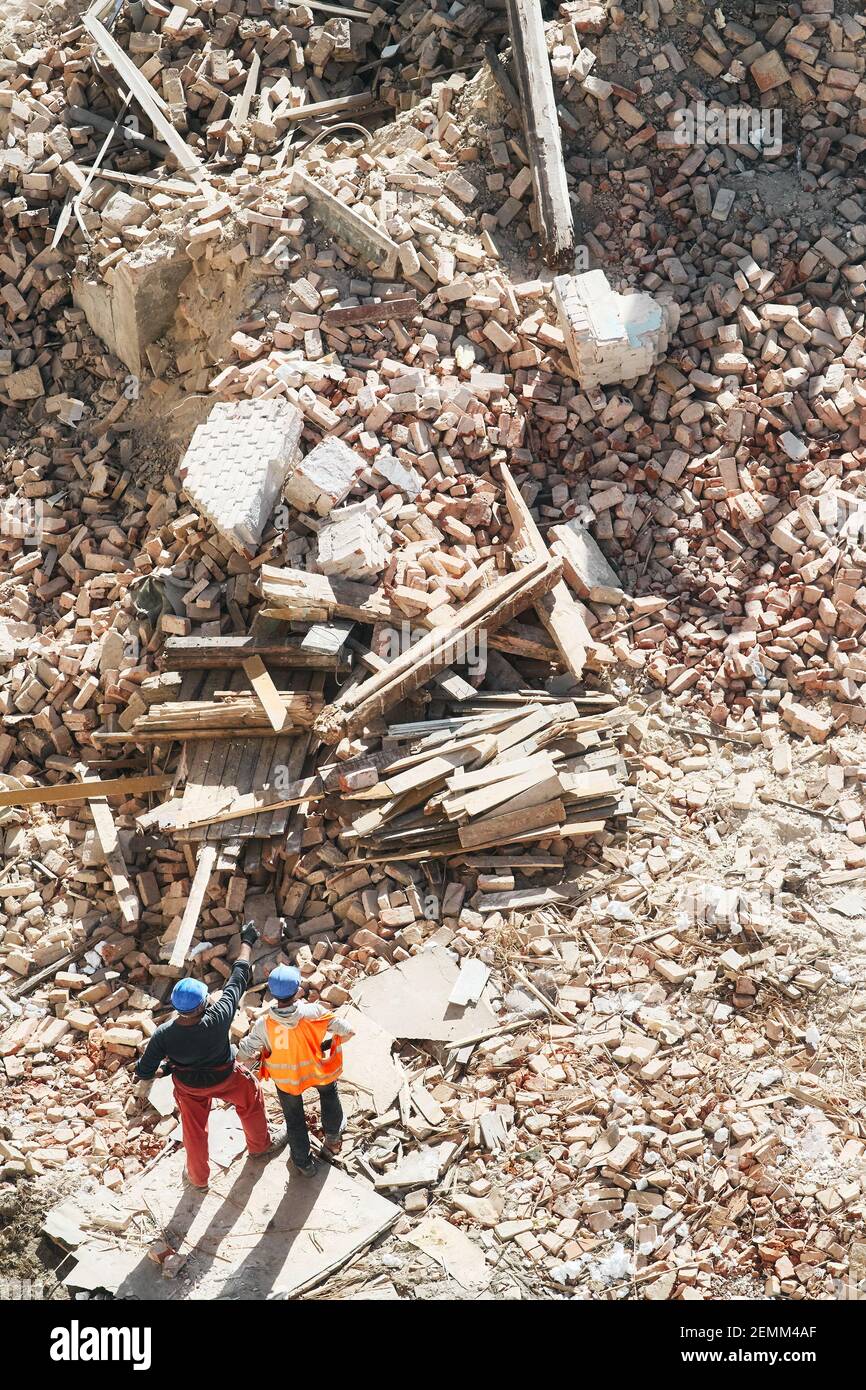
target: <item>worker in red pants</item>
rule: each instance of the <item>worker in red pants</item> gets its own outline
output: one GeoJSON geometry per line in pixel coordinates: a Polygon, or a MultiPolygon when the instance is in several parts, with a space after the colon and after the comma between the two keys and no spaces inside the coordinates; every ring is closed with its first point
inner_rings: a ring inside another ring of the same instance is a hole
{"type": "Polygon", "coordinates": [[[161,1063],[167,1062],[166,1070],[172,1075],[186,1154],[186,1180],[196,1189],[207,1190],[209,1175],[208,1152],[208,1122],[212,1101],[218,1099],[234,1107],[242,1123],[250,1156],[260,1158],[277,1148],[283,1137],[270,1135],[260,1083],[236,1062],[229,1031],[241,999],[250,982],[250,954],[259,936],[252,923],[246,923],[241,930],[242,947],[218,1002],[208,1004],[208,990],[203,982],[189,977],[176,983],[170,1000],[178,1013],[154,1032],[134,1072],[140,1082],[153,1080],[161,1063]]]}

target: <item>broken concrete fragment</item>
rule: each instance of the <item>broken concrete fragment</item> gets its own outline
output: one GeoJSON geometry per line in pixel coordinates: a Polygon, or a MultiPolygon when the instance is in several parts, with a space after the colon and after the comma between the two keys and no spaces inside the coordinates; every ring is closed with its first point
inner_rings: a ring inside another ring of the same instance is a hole
{"type": "Polygon", "coordinates": [[[407,499],[411,501],[422,491],[424,483],[422,477],[414,468],[408,467],[402,463],[391,454],[383,452],[373,463],[373,470],[402,492],[407,499]]]}
{"type": "Polygon", "coordinates": [[[148,204],[131,196],[120,189],[112,195],[101,210],[101,217],[104,226],[113,231],[119,231],[128,226],[134,227],[139,226],[152,214],[148,204]]]}
{"type": "Polygon", "coordinates": [[[14,402],[30,400],[46,394],[39,367],[32,365],[0,379],[0,390],[14,402]]]}
{"type": "Polygon", "coordinates": [[[622,295],[612,290],[603,271],[595,270],[581,275],[555,277],[553,284],[558,316],[574,371],[583,387],[635,380],[650,371],[665,353],[679,322],[679,306],[672,301],[658,301],[646,293],[622,295]]]}
{"type": "Polygon", "coordinates": [[[359,503],[332,513],[328,521],[318,533],[318,567],[323,574],[338,574],[357,580],[371,578],[381,573],[386,567],[390,552],[387,523],[380,517],[375,499],[371,497],[359,503]]]}
{"type": "Polygon", "coordinates": [[[326,516],[344,500],[365,465],[363,459],[338,438],[325,439],[296,464],[286,484],[284,493],[286,500],[300,511],[326,516]]]}
{"type": "Polygon", "coordinates": [[[287,474],[296,459],[304,419],[298,410],[284,399],[272,398],[215,404],[207,421],[196,429],[179,469],[187,494],[195,506],[237,550],[253,554],[282,489],[287,474]]]}
{"type": "Polygon", "coordinates": [[[173,319],[177,308],[179,287],[190,270],[190,260],[182,247],[161,245],[156,252],[151,246],[126,255],[110,269],[104,278],[79,275],[72,277],[73,301],[84,313],[91,328],[132,373],[141,375],[147,366],[144,349],[163,334],[173,319]]]}

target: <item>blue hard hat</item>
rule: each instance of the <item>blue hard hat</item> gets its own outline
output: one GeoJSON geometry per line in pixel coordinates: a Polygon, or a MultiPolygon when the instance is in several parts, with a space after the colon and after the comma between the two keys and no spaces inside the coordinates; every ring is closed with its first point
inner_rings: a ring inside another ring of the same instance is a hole
{"type": "Polygon", "coordinates": [[[268,978],[268,986],[271,993],[276,999],[288,999],[293,997],[299,989],[301,976],[299,970],[295,967],[280,965],[271,971],[268,978]]]}
{"type": "Polygon", "coordinates": [[[190,1013],[195,1011],[207,1000],[208,990],[204,982],[193,978],[188,977],[179,981],[172,990],[171,999],[172,1004],[179,1013],[190,1013]]]}

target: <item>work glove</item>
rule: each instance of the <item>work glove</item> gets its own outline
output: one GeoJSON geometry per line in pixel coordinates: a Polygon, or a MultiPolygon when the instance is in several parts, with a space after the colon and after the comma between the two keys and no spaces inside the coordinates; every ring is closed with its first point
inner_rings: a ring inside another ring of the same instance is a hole
{"type": "Polygon", "coordinates": [[[243,924],[240,934],[241,942],[245,945],[252,947],[259,941],[259,933],[252,921],[249,921],[243,924]]]}
{"type": "Polygon", "coordinates": [[[149,1096],[152,1080],[137,1080],[133,1086],[133,1095],[140,1101],[145,1101],[149,1096]]]}

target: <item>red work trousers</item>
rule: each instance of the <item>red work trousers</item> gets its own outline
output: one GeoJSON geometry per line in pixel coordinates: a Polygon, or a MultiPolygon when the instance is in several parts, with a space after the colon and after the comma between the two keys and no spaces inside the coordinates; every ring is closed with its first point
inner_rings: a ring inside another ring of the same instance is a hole
{"type": "Polygon", "coordinates": [[[187,1086],[173,1075],[173,1084],[181,1119],[188,1174],[193,1183],[204,1187],[209,1181],[208,1151],[208,1123],[212,1100],[218,1099],[234,1107],[242,1124],[247,1143],[248,1151],[252,1154],[264,1152],[269,1146],[270,1140],[262,1090],[258,1081],[236,1064],[232,1073],[226,1080],[214,1086],[198,1088],[187,1086]]]}

